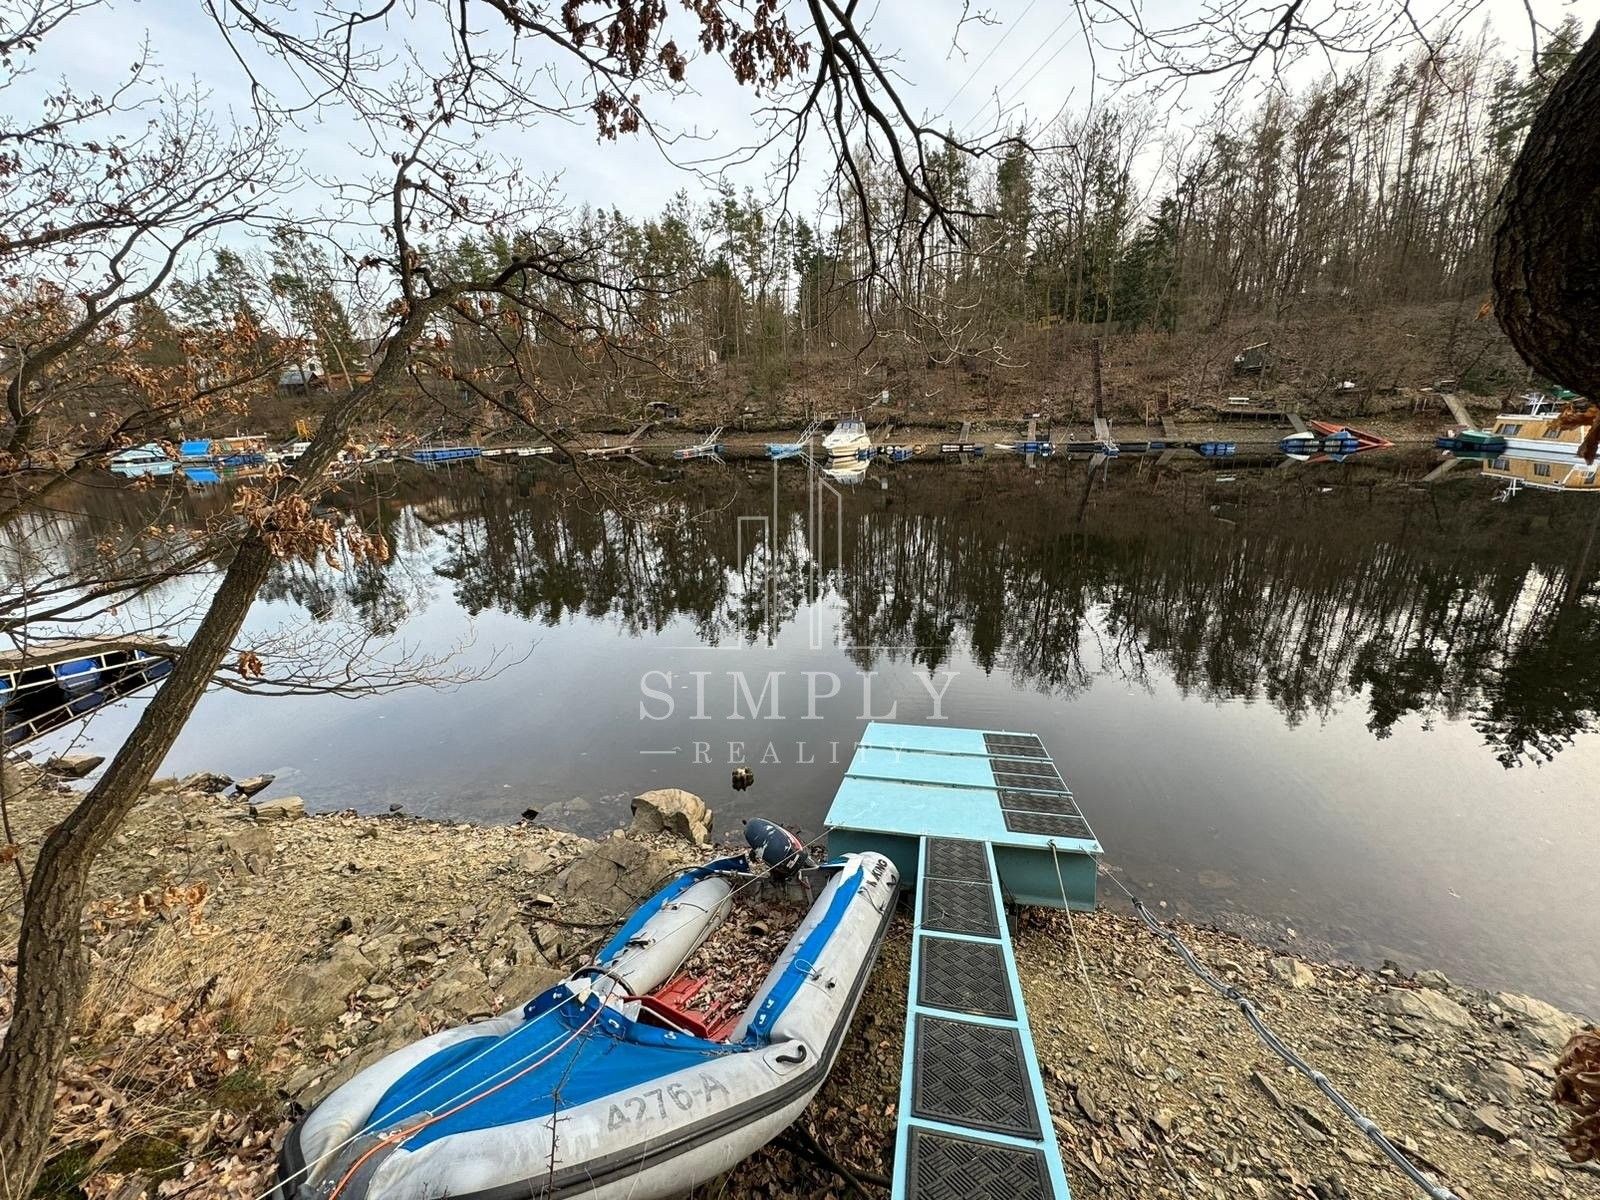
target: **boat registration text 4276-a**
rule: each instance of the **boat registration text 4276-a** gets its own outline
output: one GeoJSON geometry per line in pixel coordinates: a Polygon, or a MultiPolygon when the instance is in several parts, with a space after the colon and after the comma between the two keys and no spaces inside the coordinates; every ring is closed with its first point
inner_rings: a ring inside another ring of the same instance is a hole
{"type": "Polygon", "coordinates": [[[709,1108],[728,1099],[728,1088],[712,1076],[703,1074],[698,1079],[698,1086],[675,1083],[648,1089],[620,1098],[610,1106],[607,1128],[614,1131],[632,1123],[653,1118],[666,1119],[673,1111],[686,1113],[700,1107],[709,1108]]]}

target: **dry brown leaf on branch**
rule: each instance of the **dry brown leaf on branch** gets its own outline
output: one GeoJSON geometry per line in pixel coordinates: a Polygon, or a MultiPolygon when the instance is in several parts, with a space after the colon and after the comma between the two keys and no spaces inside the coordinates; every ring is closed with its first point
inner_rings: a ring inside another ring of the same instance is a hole
{"type": "Polygon", "coordinates": [[[1600,450],[1600,413],[1597,413],[1593,423],[1578,449],[1579,456],[1587,463],[1592,465],[1595,461],[1597,450],[1600,450]]]}
{"type": "Polygon", "coordinates": [[[1600,1027],[1591,1027],[1576,1034],[1569,1040],[1557,1065],[1557,1081],[1552,1092],[1552,1100],[1572,1113],[1570,1126],[1559,1138],[1574,1162],[1585,1163],[1600,1159],[1600,1027]]]}

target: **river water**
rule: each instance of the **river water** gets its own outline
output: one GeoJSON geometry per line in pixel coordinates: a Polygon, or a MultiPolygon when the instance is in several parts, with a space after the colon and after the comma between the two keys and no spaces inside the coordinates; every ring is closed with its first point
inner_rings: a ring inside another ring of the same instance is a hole
{"type": "MultiPolygon", "coordinates": [[[[1600,796],[1600,605],[1595,538],[1600,498],[1530,492],[1498,504],[1491,482],[1462,471],[1424,488],[1431,455],[1396,453],[1284,470],[1141,462],[874,466],[858,486],[818,487],[801,466],[693,464],[664,478],[623,466],[581,488],[550,466],[378,474],[349,485],[338,501],[392,542],[387,565],[283,566],[250,618],[250,639],[295,660],[364,640],[369,652],[445,684],[359,698],[208,695],[173,750],[166,771],[272,772],[310,804],[504,823],[532,806],[549,822],[593,833],[626,822],[628,795],[648,787],[682,785],[709,800],[724,830],[759,812],[815,833],[868,718],[1035,731],[1045,740],[1106,849],[1108,866],[1166,910],[1313,953],[1442,968],[1459,980],[1535,992],[1571,1006],[1600,1011],[1600,874],[1593,867],[1600,796]],[[734,794],[730,767],[752,767],[756,786],[734,794]]],[[[31,536],[82,547],[138,518],[131,499],[102,490],[31,536]]],[[[111,750],[137,717],[136,701],[103,712],[72,736],[73,749],[111,750]]],[[[199,584],[182,581],[119,619],[183,614],[199,584]]],[[[216,493],[188,503],[196,520],[227,502],[216,493]]]]}

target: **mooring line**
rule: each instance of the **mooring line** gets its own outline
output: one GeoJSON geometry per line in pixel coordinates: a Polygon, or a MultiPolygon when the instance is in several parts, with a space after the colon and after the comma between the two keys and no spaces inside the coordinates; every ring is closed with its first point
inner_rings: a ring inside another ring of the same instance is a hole
{"type": "MultiPolygon", "coordinates": [[[[1403,1173],[1434,1200],[1461,1200],[1451,1189],[1429,1179],[1404,1152],[1391,1141],[1376,1124],[1343,1095],[1325,1074],[1308,1063],[1266,1025],[1253,1001],[1236,986],[1224,983],[1209,970],[1175,932],[1157,920],[1140,899],[1103,865],[1097,865],[1097,870],[1113,883],[1129,900],[1140,919],[1151,932],[1169,944],[1188,969],[1219,997],[1228,1000],[1240,1010],[1260,1041],[1294,1069],[1308,1079],[1403,1173]]],[[[1050,844],[1053,856],[1057,850],[1053,840],[1050,844]]]]}

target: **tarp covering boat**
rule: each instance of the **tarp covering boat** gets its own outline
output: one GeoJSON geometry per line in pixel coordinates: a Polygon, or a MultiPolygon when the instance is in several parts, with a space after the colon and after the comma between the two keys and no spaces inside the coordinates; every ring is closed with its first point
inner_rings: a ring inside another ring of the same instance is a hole
{"type": "Polygon", "coordinates": [[[1356,427],[1334,422],[1313,420],[1309,422],[1310,430],[1324,437],[1334,437],[1354,439],[1356,451],[1393,448],[1394,442],[1382,436],[1356,427]]]}
{"type": "Polygon", "coordinates": [[[746,1007],[719,1036],[706,1036],[661,996],[680,980],[679,969],[740,900],[768,878],[738,856],[687,871],[638,908],[591,964],[514,1011],[427,1037],[384,1058],[334,1091],[291,1131],[282,1150],[277,1200],[507,1200],[530,1197],[658,1198],[675,1195],[730,1168],[791,1124],[820,1087],[838,1051],[894,908],[898,878],[887,857],[850,854],[804,875],[816,899],[746,1007]]]}

